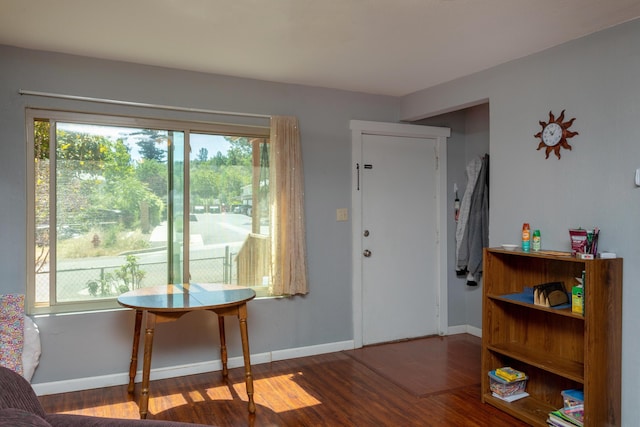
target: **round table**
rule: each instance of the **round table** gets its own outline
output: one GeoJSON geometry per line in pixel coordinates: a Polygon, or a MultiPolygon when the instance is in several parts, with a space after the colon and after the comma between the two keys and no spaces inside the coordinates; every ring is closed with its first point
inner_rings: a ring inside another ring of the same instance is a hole
{"type": "Polygon", "coordinates": [[[136,310],[132,355],[130,365],[128,392],[133,394],[135,376],[137,369],[137,359],[143,314],[146,314],[142,384],[139,407],[140,418],[146,418],[148,411],[150,369],[155,324],[174,321],[189,312],[203,310],[215,312],[218,317],[221,350],[222,372],[224,377],[228,375],[224,317],[231,315],[239,318],[248,400],[248,411],[255,414],[255,408],[247,326],[247,312],[246,303],[256,297],[255,291],[251,289],[232,285],[216,284],[184,283],[141,288],[122,294],[118,297],[119,305],[136,310]]]}

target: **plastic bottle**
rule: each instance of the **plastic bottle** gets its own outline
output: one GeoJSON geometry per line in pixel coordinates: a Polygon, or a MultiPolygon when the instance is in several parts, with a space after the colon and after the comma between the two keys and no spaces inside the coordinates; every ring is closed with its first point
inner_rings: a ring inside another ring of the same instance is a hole
{"type": "Polygon", "coordinates": [[[540,230],[536,229],[533,233],[531,246],[533,251],[539,251],[541,248],[541,237],[540,230]]]}
{"type": "Polygon", "coordinates": [[[529,223],[524,223],[522,229],[522,249],[525,253],[530,251],[530,228],[529,223]]]}

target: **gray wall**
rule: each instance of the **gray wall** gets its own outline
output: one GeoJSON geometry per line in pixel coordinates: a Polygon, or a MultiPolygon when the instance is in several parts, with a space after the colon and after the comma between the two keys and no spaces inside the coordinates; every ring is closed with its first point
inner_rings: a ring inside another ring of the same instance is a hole
{"type": "Polygon", "coordinates": [[[454,184],[458,185],[458,197],[462,200],[467,184],[466,167],[469,161],[476,157],[489,153],[489,105],[485,103],[479,105],[427,118],[413,122],[413,124],[447,127],[451,129],[451,136],[447,141],[447,204],[449,213],[448,224],[448,271],[448,326],[470,326],[477,329],[481,329],[482,316],[481,289],[482,281],[475,287],[467,286],[466,277],[457,277],[455,273],[455,245],[456,224],[454,217],[454,203],[455,199],[454,184]]]}
{"type": "Polygon", "coordinates": [[[634,172],[640,165],[640,21],[636,20],[513,62],[407,96],[402,101],[400,120],[412,120],[436,115],[487,99],[490,104],[491,197],[490,240],[492,247],[504,243],[518,243],[523,221],[541,230],[543,248],[569,251],[568,228],[578,226],[587,227],[598,226],[601,230],[600,249],[615,252],[624,259],[622,382],[623,426],[636,425],[640,417],[640,367],[636,361],[640,350],[640,312],[636,309],[640,304],[640,264],[637,240],[640,236],[640,189],[634,186],[634,172]],[[568,118],[577,118],[572,128],[581,134],[569,140],[573,151],[563,150],[560,161],[552,154],[546,161],[543,152],[535,150],[539,143],[533,135],[542,129],[537,121],[547,121],[550,109],[557,115],[565,108],[568,118]]]}
{"type": "MultiPolygon", "coordinates": [[[[300,122],[305,176],[310,295],[291,299],[256,300],[248,307],[251,349],[253,354],[352,340],[351,239],[350,222],[335,222],[336,208],[350,207],[350,187],[351,119],[396,122],[400,99],[317,88],[262,82],[26,50],[0,46],[0,143],[2,147],[0,166],[0,268],[1,274],[0,293],[25,292],[26,250],[26,189],[25,105],[95,112],[121,112],[164,118],[174,113],[152,110],[142,111],[105,105],[19,96],[18,89],[219,110],[267,114],[296,115],[300,122]]],[[[35,384],[127,372],[133,319],[131,311],[117,310],[98,313],[40,317],[36,319],[41,331],[43,354],[33,380],[35,384]]],[[[154,344],[153,369],[217,359],[217,324],[208,313],[191,313],[176,323],[159,325],[154,344]]],[[[241,355],[236,323],[228,321],[229,356],[241,355]]]]}

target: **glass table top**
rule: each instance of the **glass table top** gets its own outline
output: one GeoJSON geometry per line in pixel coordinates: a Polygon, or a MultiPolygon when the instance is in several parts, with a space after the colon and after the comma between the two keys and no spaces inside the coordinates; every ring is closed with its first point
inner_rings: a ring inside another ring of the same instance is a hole
{"type": "Polygon", "coordinates": [[[141,288],[121,294],[118,298],[118,302],[123,306],[138,309],[176,311],[187,311],[197,309],[217,308],[237,305],[253,299],[256,295],[254,289],[232,285],[205,283],[193,283],[189,284],[172,284],[141,288]]]}

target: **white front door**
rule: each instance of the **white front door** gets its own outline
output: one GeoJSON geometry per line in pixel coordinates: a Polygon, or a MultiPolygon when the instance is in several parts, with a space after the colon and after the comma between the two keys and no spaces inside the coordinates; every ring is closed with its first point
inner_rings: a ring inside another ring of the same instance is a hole
{"type": "MultiPolygon", "coordinates": [[[[361,133],[359,141],[360,162],[355,165],[357,169],[356,196],[359,206],[354,206],[354,252],[354,267],[360,274],[354,274],[354,291],[360,290],[354,293],[354,299],[360,298],[360,326],[356,318],[357,304],[354,300],[354,333],[356,344],[364,345],[442,333],[446,332],[446,324],[441,326],[442,304],[441,279],[441,245],[438,235],[447,230],[440,230],[440,184],[438,151],[440,139],[390,134],[373,134],[361,133]]],[[[413,128],[426,128],[412,125],[395,125],[413,128]]]]}

